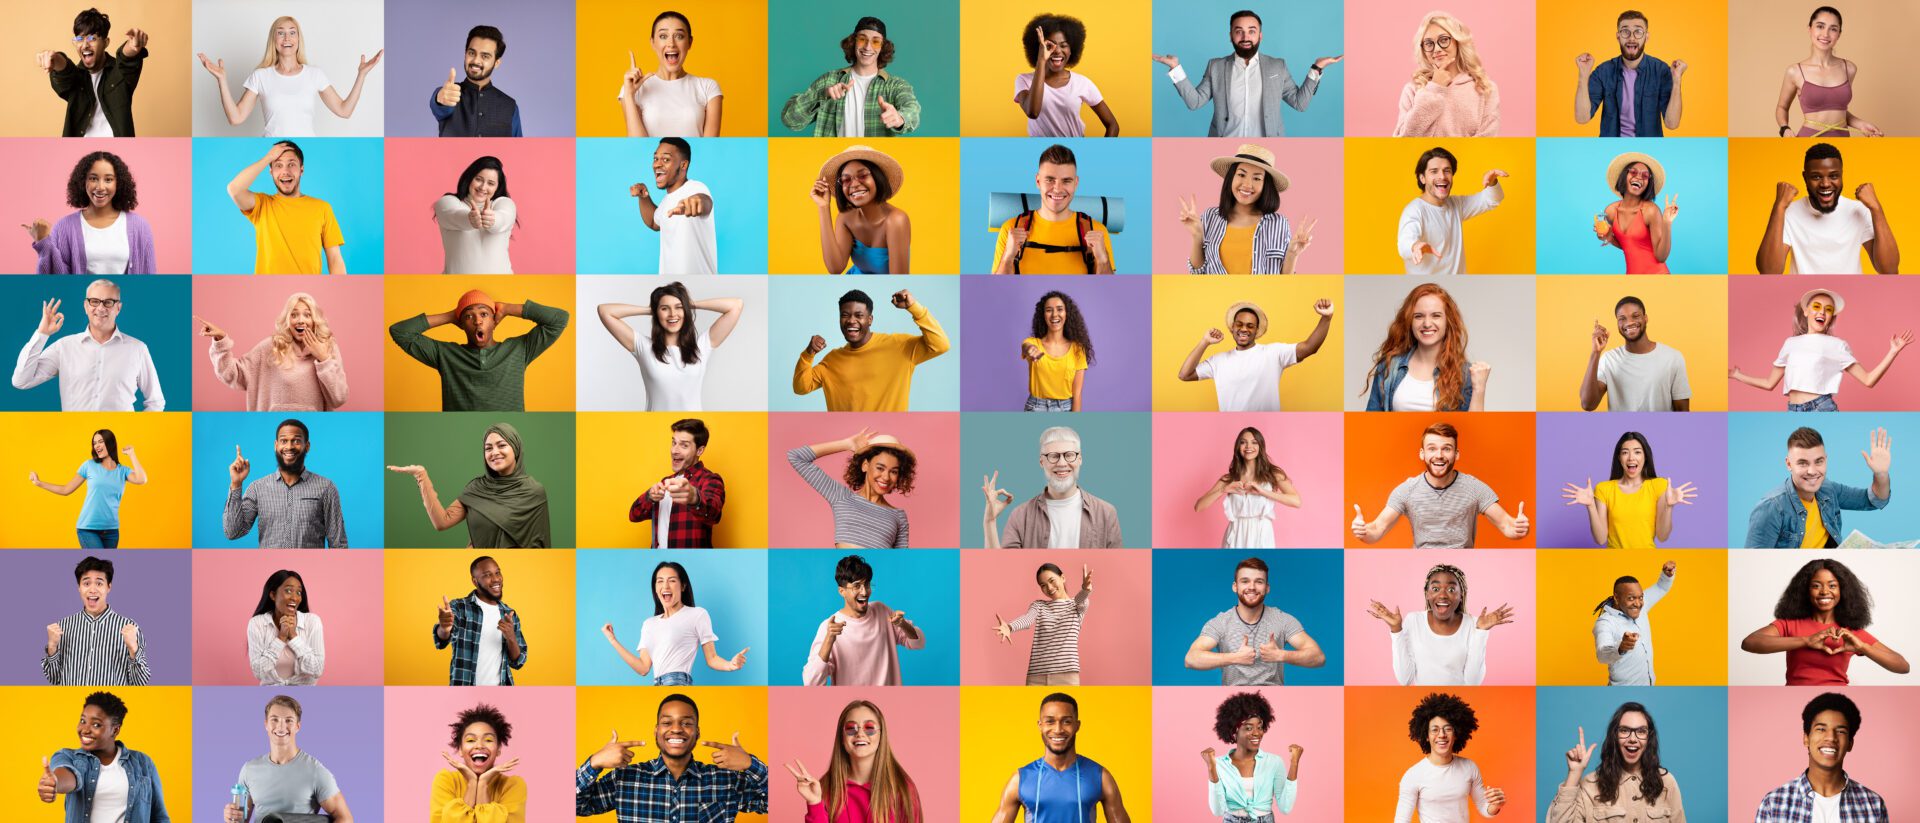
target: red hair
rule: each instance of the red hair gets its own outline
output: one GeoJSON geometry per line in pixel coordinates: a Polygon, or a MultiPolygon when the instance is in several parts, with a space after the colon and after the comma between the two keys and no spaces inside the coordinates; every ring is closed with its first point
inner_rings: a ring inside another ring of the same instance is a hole
{"type": "Polygon", "coordinates": [[[1447,329],[1439,345],[1438,372],[1434,379],[1435,387],[1434,410],[1439,411],[1455,411],[1464,410],[1461,400],[1465,370],[1468,335],[1456,304],[1445,289],[1434,283],[1423,283],[1408,293],[1388,330],[1387,337],[1373,355],[1373,364],[1369,371],[1367,384],[1370,388],[1377,376],[1384,375],[1392,358],[1409,353],[1417,346],[1412,330],[1412,319],[1417,302],[1425,296],[1434,295],[1441,299],[1447,329]]]}

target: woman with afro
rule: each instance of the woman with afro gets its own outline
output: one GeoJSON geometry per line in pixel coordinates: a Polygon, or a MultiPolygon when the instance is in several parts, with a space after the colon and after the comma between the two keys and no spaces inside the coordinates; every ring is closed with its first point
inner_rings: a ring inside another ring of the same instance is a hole
{"type": "Polygon", "coordinates": [[[1864,656],[1889,671],[1904,675],[1911,670],[1908,660],[1864,630],[1872,623],[1872,596],[1863,582],[1840,561],[1822,558],[1806,562],[1792,579],[1774,607],[1774,621],[1748,635],[1740,644],[1743,651],[1762,654],[1786,653],[1785,681],[1788,686],[1829,686],[1849,684],[1848,671],[1854,655],[1864,656]]]}
{"type": "Polygon", "coordinates": [[[1233,746],[1227,755],[1218,755],[1211,746],[1202,752],[1209,781],[1209,809],[1211,814],[1222,818],[1223,823],[1271,823],[1276,805],[1281,814],[1290,814],[1296,801],[1299,762],[1304,750],[1297,744],[1289,744],[1283,777],[1281,758],[1260,749],[1264,734],[1271,728],[1275,718],[1270,702],[1258,692],[1240,692],[1229,697],[1217,707],[1214,731],[1220,740],[1233,746]],[[1229,777],[1225,780],[1220,776],[1224,770],[1229,777]]]}
{"type": "Polygon", "coordinates": [[[1409,738],[1418,743],[1426,756],[1407,770],[1400,780],[1394,823],[1412,823],[1416,812],[1423,823],[1465,823],[1469,820],[1468,795],[1483,817],[1498,816],[1506,801],[1503,790],[1484,785],[1478,765],[1457,753],[1464,750],[1479,725],[1474,711],[1463,699],[1451,694],[1434,692],[1425,696],[1413,711],[1408,725],[1409,738]]]}

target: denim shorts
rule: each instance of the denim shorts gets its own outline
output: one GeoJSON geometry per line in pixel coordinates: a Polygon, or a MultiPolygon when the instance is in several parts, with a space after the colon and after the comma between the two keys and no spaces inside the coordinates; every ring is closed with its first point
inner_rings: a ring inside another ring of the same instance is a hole
{"type": "Polygon", "coordinates": [[[1023,411],[1032,412],[1072,412],[1072,398],[1062,399],[1049,399],[1030,395],[1026,401],[1023,411]]]}
{"type": "Polygon", "coordinates": [[[654,686],[693,686],[693,681],[689,672],[677,672],[664,672],[654,678],[654,686]]]}
{"type": "Polygon", "coordinates": [[[87,549],[118,549],[120,533],[118,528],[97,530],[87,529],[77,529],[77,536],[80,548],[87,549]]]}
{"type": "Polygon", "coordinates": [[[1794,412],[1840,411],[1832,394],[1824,394],[1803,403],[1787,403],[1787,411],[1794,412]]]}

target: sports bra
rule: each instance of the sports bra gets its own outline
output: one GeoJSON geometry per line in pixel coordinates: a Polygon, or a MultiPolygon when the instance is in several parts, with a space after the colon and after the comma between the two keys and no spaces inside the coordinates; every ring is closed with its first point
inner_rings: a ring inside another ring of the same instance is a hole
{"type": "Polygon", "coordinates": [[[1802,112],[1847,111],[1852,95],[1850,78],[1843,84],[1836,86],[1824,86],[1816,84],[1806,79],[1803,67],[1796,62],[1796,69],[1800,71],[1803,80],[1799,95],[1802,112]]]}

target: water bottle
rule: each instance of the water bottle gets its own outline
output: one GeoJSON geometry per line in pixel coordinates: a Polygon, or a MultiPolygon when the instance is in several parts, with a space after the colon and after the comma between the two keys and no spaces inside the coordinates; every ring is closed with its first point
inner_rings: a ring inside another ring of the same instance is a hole
{"type": "Polygon", "coordinates": [[[244,818],[247,808],[248,788],[243,784],[235,784],[231,790],[231,803],[241,810],[244,818]]]}

